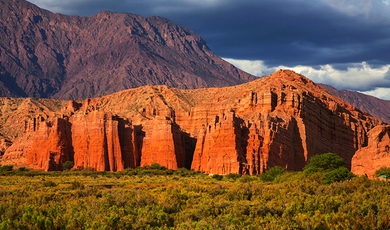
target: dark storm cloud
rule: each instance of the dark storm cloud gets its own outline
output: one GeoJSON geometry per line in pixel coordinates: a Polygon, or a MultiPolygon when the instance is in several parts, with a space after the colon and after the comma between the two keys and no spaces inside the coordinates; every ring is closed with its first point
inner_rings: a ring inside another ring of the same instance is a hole
{"type": "MultiPolygon", "coordinates": [[[[180,0],[133,0],[109,1],[105,0],[63,1],[37,0],[31,1],[43,7],[68,14],[89,15],[95,14],[102,10],[108,10],[118,12],[127,12],[147,16],[157,15],[165,17],[200,34],[214,52],[219,56],[237,59],[261,60],[270,65],[311,65],[360,62],[364,61],[375,64],[381,64],[390,63],[390,41],[389,18],[382,17],[383,13],[373,17],[376,12],[351,12],[342,12],[332,5],[333,1],[271,0],[245,0],[241,1],[231,0],[198,1],[180,0]]],[[[377,0],[385,9],[386,5],[377,0]]]]}

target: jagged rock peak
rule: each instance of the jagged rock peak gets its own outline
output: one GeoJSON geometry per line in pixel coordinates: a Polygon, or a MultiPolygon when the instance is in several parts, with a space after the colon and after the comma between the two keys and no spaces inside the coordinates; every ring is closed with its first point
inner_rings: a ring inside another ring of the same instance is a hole
{"type": "Polygon", "coordinates": [[[308,78],[303,75],[297,73],[292,70],[286,69],[281,69],[265,77],[270,83],[275,84],[279,84],[283,89],[283,85],[295,85],[293,84],[305,85],[305,88],[309,88],[318,89],[319,87],[318,85],[308,78]]]}

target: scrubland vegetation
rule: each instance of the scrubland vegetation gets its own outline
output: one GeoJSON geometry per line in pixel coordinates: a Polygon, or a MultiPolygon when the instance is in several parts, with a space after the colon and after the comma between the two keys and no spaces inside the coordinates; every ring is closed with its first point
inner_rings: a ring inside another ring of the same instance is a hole
{"type": "Polygon", "coordinates": [[[324,155],[320,162],[329,161],[325,166],[314,160],[309,163],[302,172],[287,172],[282,168],[276,166],[260,176],[245,176],[230,174],[225,176],[196,173],[186,169],[168,170],[158,165],[142,168],[130,169],[115,173],[111,172],[75,171],[51,172],[29,171],[24,168],[14,169],[10,166],[0,167],[0,229],[390,229],[390,187],[388,182],[383,180],[370,180],[365,177],[355,177],[349,173],[345,174],[340,162],[331,155],[324,155]]]}

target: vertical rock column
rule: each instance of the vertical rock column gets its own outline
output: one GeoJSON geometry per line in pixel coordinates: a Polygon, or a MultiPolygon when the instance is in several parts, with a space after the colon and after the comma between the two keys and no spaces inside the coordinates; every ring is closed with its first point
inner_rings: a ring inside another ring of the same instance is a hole
{"type": "Polygon", "coordinates": [[[172,169],[176,169],[180,167],[184,167],[185,158],[181,157],[185,154],[184,151],[184,147],[178,143],[175,145],[175,139],[179,142],[180,138],[174,138],[174,123],[170,119],[163,116],[156,116],[154,119],[147,123],[143,124],[143,129],[145,133],[142,144],[141,161],[141,166],[148,166],[154,163],[157,163],[167,168],[172,169]]]}
{"type": "Polygon", "coordinates": [[[241,173],[246,170],[246,158],[245,156],[246,152],[244,144],[247,140],[247,131],[240,126],[240,120],[239,122],[232,111],[227,114],[223,114],[220,116],[216,116],[214,122],[205,124],[199,132],[191,168],[195,170],[211,174],[218,174],[241,173]]]}
{"type": "Polygon", "coordinates": [[[53,118],[46,121],[39,119],[34,119],[35,129],[33,141],[31,150],[27,153],[27,163],[32,164],[34,168],[42,169],[46,171],[62,170],[62,163],[73,159],[73,153],[71,143],[72,143],[71,139],[70,124],[67,119],[59,118],[53,118]]]}
{"type": "Polygon", "coordinates": [[[126,148],[123,149],[120,142],[124,143],[127,139],[131,141],[131,135],[125,136],[120,133],[119,125],[119,121],[114,119],[112,115],[94,111],[86,115],[81,115],[72,117],[72,136],[74,152],[74,167],[79,169],[88,168],[99,171],[114,171],[123,170],[125,167],[124,159],[132,158],[124,155],[128,154],[130,155],[134,153],[127,142],[126,148]],[[125,149],[126,153],[122,151],[125,149]]]}

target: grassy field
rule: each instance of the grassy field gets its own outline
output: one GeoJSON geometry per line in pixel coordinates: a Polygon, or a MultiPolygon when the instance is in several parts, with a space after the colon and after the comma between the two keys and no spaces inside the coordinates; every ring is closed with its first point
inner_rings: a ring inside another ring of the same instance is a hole
{"type": "Polygon", "coordinates": [[[349,180],[323,184],[324,173],[315,173],[308,175],[302,172],[286,172],[274,177],[243,176],[232,174],[225,176],[216,175],[211,176],[182,169],[176,171],[153,168],[142,168],[113,173],[109,172],[74,171],[58,172],[43,172],[20,170],[4,171],[0,173],[0,229],[390,229],[390,188],[387,181],[371,180],[364,177],[355,177],[349,180]]]}

